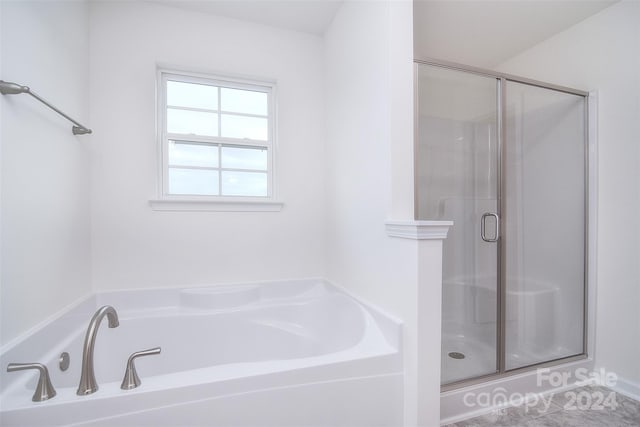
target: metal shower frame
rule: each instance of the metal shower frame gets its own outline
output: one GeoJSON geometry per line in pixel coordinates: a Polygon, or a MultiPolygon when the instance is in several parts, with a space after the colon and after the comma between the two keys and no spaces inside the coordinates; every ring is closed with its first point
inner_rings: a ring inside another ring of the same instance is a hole
{"type": "MultiPolygon", "coordinates": [[[[506,150],[506,110],[504,106],[506,102],[506,83],[509,81],[584,97],[584,133],[585,137],[584,164],[584,255],[583,288],[584,292],[583,309],[583,342],[582,353],[507,370],[505,358],[506,340],[506,324],[503,320],[506,312],[506,265],[503,261],[505,249],[503,243],[505,227],[500,227],[501,231],[498,241],[497,284],[498,284],[497,301],[496,372],[456,381],[441,385],[441,391],[448,391],[545,367],[586,359],[588,355],[588,321],[589,317],[588,306],[589,276],[588,268],[589,256],[590,190],[589,125],[589,92],[564,86],[547,83],[536,80],[461,64],[428,58],[430,59],[414,59],[414,74],[417,82],[417,70],[420,65],[426,65],[484,76],[496,79],[497,97],[496,101],[498,134],[497,143],[497,161],[501,166],[506,150]]],[[[501,193],[503,185],[502,166],[497,170],[497,179],[498,215],[503,222],[506,202],[501,193]]],[[[415,219],[418,214],[417,190],[414,195],[415,219]]],[[[417,150],[417,129],[418,121],[416,117],[415,124],[415,133],[414,150],[417,150]]],[[[416,83],[415,88],[415,110],[417,113],[418,96],[416,83]]],[[[414,185],[415,189],[418,184],[416,174],[414,185]]],[[[416,164],[413,170],[417,170],[417,159],[416,164]]]]}

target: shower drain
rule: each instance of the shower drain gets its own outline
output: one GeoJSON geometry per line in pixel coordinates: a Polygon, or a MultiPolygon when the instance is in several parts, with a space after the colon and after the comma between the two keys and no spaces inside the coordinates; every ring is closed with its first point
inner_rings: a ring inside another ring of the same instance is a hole
{"type": "Polygon", "coordinates": [[[465,354],[458,352],[450,352],[449,351],[448,356],[455,359],[463,359],[466,357],[465,354]]]}

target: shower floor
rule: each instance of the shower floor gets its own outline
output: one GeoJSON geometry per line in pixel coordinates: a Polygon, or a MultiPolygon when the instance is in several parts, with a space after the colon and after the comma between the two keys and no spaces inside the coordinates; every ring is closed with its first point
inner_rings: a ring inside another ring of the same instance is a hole
{"type": "MultiPolygon", "coordinates": [[[[496,348],[471,337],[466,337],[462,335],[448,334],[443,334],[442,338],[441,361],[441,385],[461,380],[468,379],[497,372],[496,355],[496,348]]],[[[534,364],[544,360],[553,360],[573,355],[569,350],[563,347],[559,347],[543,354],[527,355],[510,353],[506,355],[507,366],[525,366],[534,364]]]]}
{"type": "Polygon", "coordinates": [[[496,372],[496,348],[467,337],[446,334],[442,336],[441,365],[441,383],[444,384],[460,380],[466,379],[496,372]],[[460,356],[457,353],[464,355],[464,358],[459,358],[460,356]],[[449,353],[454,353],[450,357],[449,353]]]}

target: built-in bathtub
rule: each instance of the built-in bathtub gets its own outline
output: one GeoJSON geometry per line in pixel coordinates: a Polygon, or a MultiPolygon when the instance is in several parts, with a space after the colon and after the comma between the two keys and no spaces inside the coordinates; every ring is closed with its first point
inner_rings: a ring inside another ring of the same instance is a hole
{"type": "Polygon", "coordinates": [[[26,336],[2,348],[2,394],[0,398],[0,425],[109,425],[226,425],[402,425],[403,391],[402,358],[400,350],[400,323],[365,305],[323,280],[307,280],[180,289],[109,292],[94,295],[26,336]],[[99,391],[87,396],[76,396],[80,375],[83,340],[90,317],[101,305],[112,305],[118,312],[121,326],[111,329],[104,320],[98,331],[95,349],[95,368],[99,391]],[[57,396],[44,402],[31,402],[36,383],[36,372],[4,372],[9,362],[41,362],[47,365],[57,396]],[[136,367],[142,383],[133,390],[120,390],[128,356],[133,352],[161,346],[161,354],[136,359],[136,367]],[[58,362],[61,352],[70,353],[71,363],[67,371],[61,371],[58,362]]]}

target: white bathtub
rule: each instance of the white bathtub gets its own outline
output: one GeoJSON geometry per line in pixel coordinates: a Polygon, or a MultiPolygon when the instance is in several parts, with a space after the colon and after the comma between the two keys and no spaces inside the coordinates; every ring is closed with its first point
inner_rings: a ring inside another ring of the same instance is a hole
{"type": "Polygon", "coordinates": [[[0,424],[32,426],[68,425],[143,426],[231,425],[262,426],[272,425],[363,426],[402,424],[403,381],[399,323],[363,305],[325,281],[309,280],[185,289],[128,291],[97,294],[39,329],[2,349],[2,394],[0,398],[0,424]],[[77,396],[84,336],[91,316],[96,309],[107,303],[119,311],[120,327],[109,329],[104,318],[97,335],[95,350],[95,369],[99,390],[89,396],[77,396]],[[36,372],[4,372],[9,362],[42,362],[47,364],[57,396],[45,402],[31,402],[36,382],[36,372]],[[119,389],[128,356],[133,352],[159,346],[162,354],[136,359],[136,365],[142,384],[136,389],[126,391],[119,389]],[[58,359],[63,350],[71,354],[71,365],[65,373],[58,368],[58,359]]]}

